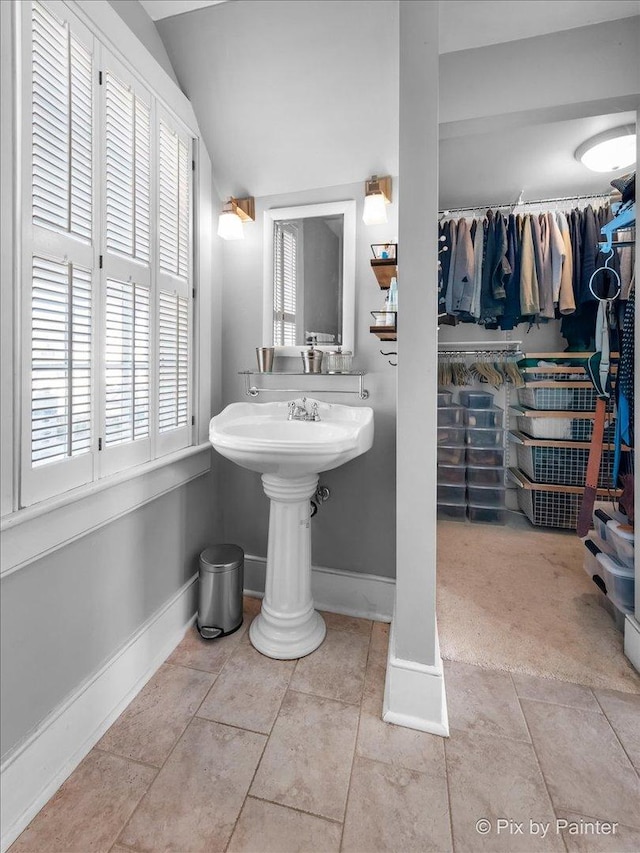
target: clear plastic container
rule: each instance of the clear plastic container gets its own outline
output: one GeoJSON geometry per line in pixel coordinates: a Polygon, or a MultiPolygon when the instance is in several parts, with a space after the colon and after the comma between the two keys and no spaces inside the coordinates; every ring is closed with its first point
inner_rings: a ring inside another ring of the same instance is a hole
{"type": "Polygon", "coordinates": [[[615,520],[611,520],[607,522],[607,532],[606,541],[611,543],[616,553],[617,557],[621,563],[633,569],[634,565],[634,532],[623,530],[620,522],[615,520]]]}
{"type": "Polygon", "coordinates": [[[596,535],[605,543],[609,537],[609,532],[607,527],[608,522],[612,520],[611,516],[604,510],[599,508],[594,510],[593,515],[593,524],[596,535]]]}
{"type": "Polygon", "coordinates": [[[349,373],[352,369],[352,362],[353,354],[351,350],[343,350],[340,346],[337,350],[326,352],[326,369],[329,374],[349,373]]]}
{"type": "Polygon", "coordinates": [[[504,411],[499,407],[494,407],[490,408],[469,408],[463,409],[465,416],[465,424],[470,427],[490,428],[495,427],[503,428],[504,422],[504,411]]]}
{"type": "Polygon", "coordinates": [[[437,429],[437,441],[438,445],[464,445],[465,441],[465,426],[439,426],[437,429]]]}
{"type": "Polygon", "coordinates": [[[466,501],[466,486],[463,484],[455,485],[438,483],[437,488],[437,497],[438,503],[453,504],[464,504],[466,501]]]}
{"type": "Polygon", "coordinates": [[[483,523],[501,525],[505,525],[507,518],[507,510],[503,508],[475,505],[469,504],[468,509],[468,515],[471,522],[478,523],[483,523]]]}
{"type": "Polygon", "coordinates": [[[438,503],[437,508],[437,517],[439,520],[462,521],[462,522],[466,521],[466,503],[458,504],[452,504],[438,503]]]}
{"type": "Polygon", "coordinates": [[[466,440],[467,444],[473,447],[487,448],[488,447],[503,447],[504,443],[504,430],[501,428],[483,428],[467,427],[466,432],[466,440]]]}
{"type": "Polygon", "coordinates": [[[464,485],[466,481],[466,473],[467,469],[465,465],[458,465],[438,464],[437,473],[437,483],[444,485],[464,485]]]}
{"type": "Polygon", "coordinates": [[[501,467],[504,466],[504,448],[485,448],[468,445],[466,449],[466,461],[469,466],[478,466],[482,467],[493,466],[501,467]]]}
{"type": "Polygon", "coordinates": [[[468,501],[470,505],[485,507],[505,507],[505,485],[490,486],[484,485],[475,486],[468,484],[468,501]]]}
{"type": "Polygon", "coordinates": [[[501,466],[476,466],[468,465],[466,471],[467,481],[469,485],[485,485],[489,486],[504,485],[505,479],[505,468],[501,466]]]}
{"type": "Polygon", "coordinates": [[[453,392],[443,391],[439,391],[437,394],[437,403],[438,407],[444,407],[452,405],[453,396],[453,392]]]}
{"type": "Polygon", "coordinates": [[[438,426],[448,426],[463,425],[463,414],[466,410],[462,407],[457,405],[447,406],[439,407],[437,411],[437,418],[438,426]]]}
{"type": "Polygon", "coordinates": [[[494,401],[493,394],[488,392],[472,391],[460,391],[459,398],[461,405],[474,409],[482,409],[493,408],[494,401]]]}
{"type": "Polygon", "coordinates": [[[457,466],[464,465],[465,459],[465,449],[464,445],[455,446],[451,445],[441,445],[437,447],[437,458],[438,464],[453,465],[457,466]]]}
{"type": "Polygon", "coordinates": [[[572,419],[568,418],[556,418],[532,417],[518,416],[516,419],[517,425],[517,429],[523,433],[534,438],[551,439],[572,439],[572,419]]]}
{"type": "Polygon", "coordinates": [[[608,596],[624,608],[634,610],[635,577],[633,569],[624,565],[614,557],[600,552],[597,556],[597,560],[602,570],[600,574],[605,583],[608,596]]]}

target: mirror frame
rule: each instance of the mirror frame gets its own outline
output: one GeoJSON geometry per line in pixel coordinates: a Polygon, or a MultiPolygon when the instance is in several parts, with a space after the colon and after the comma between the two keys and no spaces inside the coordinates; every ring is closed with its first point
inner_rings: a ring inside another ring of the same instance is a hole
{"type": "MultiPolygon", "coordinates": [[[[270,209],[264,212],[263,293],[263,346],[274,347],[273,336],[273,244],[274,222],[279,221],[323,216],[344,215],[343,245],[342,343],[318,344],[317,349],[326,351],[335,349],[338,345],[353,352],[355,343],[355,284],[356,250],[356,200],[341,201],[270,209]]],[[[294,346],[275,346],[275,356],[299,356],[300,352],[307,346],[303,344],[294,346]]]]}

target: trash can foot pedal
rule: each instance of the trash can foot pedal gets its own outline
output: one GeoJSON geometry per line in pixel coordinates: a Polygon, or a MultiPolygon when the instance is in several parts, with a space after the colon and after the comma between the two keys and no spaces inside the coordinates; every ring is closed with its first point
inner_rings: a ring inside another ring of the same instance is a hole
{"type": "Polygon", "coordinates": [[[198,629],[201,635],[205,639],[213,639],[219,637],[223,633],[222,629],[213,627],[202,627],[198,626],[198,629]]]}

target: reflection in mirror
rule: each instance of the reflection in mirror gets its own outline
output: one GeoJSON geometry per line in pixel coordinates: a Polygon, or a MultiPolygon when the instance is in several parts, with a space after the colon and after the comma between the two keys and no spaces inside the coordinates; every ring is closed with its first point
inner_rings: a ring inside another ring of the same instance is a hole
{"type": "Polygon", "coordinates": [[[273,234],[274,280],[273,318],[274,322],[274,346],[302,346],[311,339],[320,344],[342,345],[342,288],[343,272],[342,253],[345,216],[341,215],[324,216],[275,221],[273,234]]]}
{"type": "Polygon", "coordinates": [[[312,337],[317,346],[330,351],[339,346],[353,349],[355,300],[355,201],[346,201],[266,210],[265,215],[264,301],[263,346],[275,346],[277,355],[298,355],[312,337]]]}

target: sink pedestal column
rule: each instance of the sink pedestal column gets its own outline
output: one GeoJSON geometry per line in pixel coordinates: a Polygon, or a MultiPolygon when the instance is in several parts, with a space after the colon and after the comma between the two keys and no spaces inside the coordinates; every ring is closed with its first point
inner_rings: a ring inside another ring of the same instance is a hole
{"type": "Polygon", "coordinates": [[[319,476],[314,474],[290,479],[264,473],[262,480],[265,493],[271,500],[265,587],[265,593],[260,614],[252,622],[249,633],[251,642],[258,651],[267,656],[278,659],[292,659],[304,656],[317,649],[325,637],[326,627],[322,618],[314,609],[311,593],[311,538],[309,501],[316,491],[319,476]]]}

